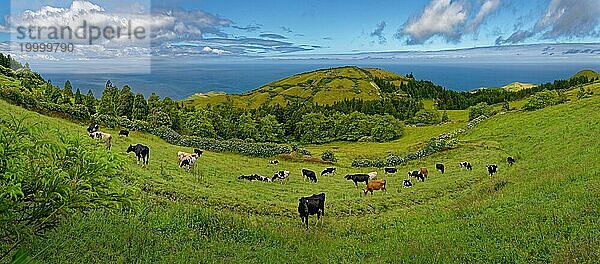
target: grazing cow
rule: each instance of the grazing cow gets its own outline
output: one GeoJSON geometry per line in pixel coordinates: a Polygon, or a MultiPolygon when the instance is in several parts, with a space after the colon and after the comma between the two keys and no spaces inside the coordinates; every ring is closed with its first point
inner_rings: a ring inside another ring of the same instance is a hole
{"type": "Polygon", "coordinates": [[[181,168],[185,166],[187,166],[188,171],[190,171],[194,166],[196,162],[199,157],[196,153],[186,156],[180,161],[179,166],[181,168]]]}
{"type": "Polygon", "coordinates": [[[325,195],[326,194],[322,193],[317,195],[313,195],[309,197],[302,197],[299,199],[298,210],[302,222],[307,230],[309,227],[309,216],[317,214],[317,221],[315,226],[318,225],[319,219],[323,224],[324,211],[325,195]]]}
{"type": "Polygon", "coordinates": [[[420,172],[415,170],[415,171],[408,172],[409,179],[410,178],[412,177],[417,178],[420,174],[420,172]]]}
{"type": "Polygon", "coordinates": [[[403,181],[403,186],[404,188],[408,188],[412,187],[412,183],[411,183],[410,179],[407,179],[403,181]]]}
{"type": "Polygon", "coordinates": [[[388,173],[391,174],[395,174],[397,171],[397,169],[395,168],[384,168],[385,173],[388,174],[388,173]]]}
{"type": "Polygon", "coordinates": [[[258,181],[269,182],[271,182],[271,178],[266,177],[258,175],[259,174],[254,174],[249,176],[243,175],[238,177],[238,180],[258,181]]]}
{"type": "Polygon", "coordinates": [[[149,154],[149,147],[140,144],[134,145],[136,146],[130,145],[128,148],[126,152],[128,153],[133,152],[136,154],[138,161],[138,166],[139,164],[141,159],[142,163],[142,167],[145,163],[146,166],[148,164],[149,154]]]}
{"type": "Polygon", "coordinates": [[[511,166],[516,162],[514,158],[512,156],[508,156],[510,157],[507,157],[507,161],[509,166],[511,166]]]}
{"type": "Polygon", "coordinates": [[[358,188],[357,183],[359,182],[363,182],[366,184],[368,183],[369,179],[369,175],[365,174],[349,174],[345,176],[346,181],[347,180],[352,180],[354,183],[356,188],[357,186],[358,188]]]}
{"type": "Polygon", "coordinates": [[[280,162],[277,160],[271,160],[270,159],[269,164],[277,164],[280,162]]]}
{"type": "Polygon", "coordinates": [[[276,173],[275,173],[271,181],[273,181],[273,182],[278,179],[282,180],[286,180],[289,181],[289,177],[290,171],[280,171],[276,173]]]}
{"type": "Polygon", "coordinates": [[[336,170],[336,168],[335,167],[332,167],[324,169],[321,173],[321,177],[322,176],[326,174],[335,174],[336,170]]]}
{"type": "Polygon", "coordinates": [[[130,132],[127,130],[120,130],[119,135],[122,136],[128,137],[130,132]]]}
{"type": "Polygon", "coordinates": [[[368,182],[366,187],[363,191],[366,196],[369,191],[372,195],[374,190],[381,190],[386,193],[387,193],[386,185],[386,181],[384,180],[374,180],[368,182]]]}
{"type": "Polygon", "coordinates": [[[493,177],[493,174],[497,173],[498,167],[496,164],[492,164],[487,166],[488,172],[491,178],[492,175],[493,177]]]}
{"type": "Polygon", "coordinates": [[[196,158],[199,158],[203,153],[203,151],[198,149],[194,149],[194,153],[189,153],[181,151],[179,151],[177,155],[178,157],[179,163],[180,163],[188,157],[194,155],[196,155],[196,158]]]}
{"type": "Polygon", "coordinates": [[[373,180],[377,179],[377,172],[371,172],[366,175],[369,175],[369,180],[373,180]]]}
{"type": "Polygon", "coordinates": [[[112,135],[107,133],[97,131],[87,134],[93,139],[101,139],[105,140],[106,147],[109,151],[111,148],[112,135]]]}
{"type": "Polygon", "coordinates": [[[310,170],[304,169],[302,169],[302,175],[303,175],[305,179],[309,179],[311,181],[315,183],[317,183],[317,178],[315,172],[310,170]]]}
{"type": "Polygon", "coordinates": [[[461,170],[463,169],[461,168],[465,168],[469,170],[472,170],[472,166],[470,162],[464,161],[459,163],[461,170]]]}
{"type": "Polygon", "coordinates": [[[424,182],[426,178],[426,176],[419,172],[416,177],[416,178],[422,182],[424,182]]]}
{"type": "Polygon", "coordinates": [[[436,166],[436,170],[442,171],[440,172],[443,174],[445,170],[445,168],[444,164],[440,163],[438,163],[434,166],[436,166]]]}
{"type": "Polygon", "coordinates": [[[99,125],[94,123],[92,123],[92,125],[91,123],[87,129],[88,133],[93,133],[98,131],[99,129],[99,125]]]}
{"type": "Polygon", "coordinates": [[[428,169],[425,167],[421,167],[419,171],[426,179],[428,176],[428,169]]]}

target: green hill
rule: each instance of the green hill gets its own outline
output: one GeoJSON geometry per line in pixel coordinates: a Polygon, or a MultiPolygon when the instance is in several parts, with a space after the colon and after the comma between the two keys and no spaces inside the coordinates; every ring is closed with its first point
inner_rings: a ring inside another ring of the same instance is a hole
{"type": "Polygon", "coordinates": [[[387,80],[397,85],[410,79],[402,75],[375,68],[361,68],[353,66],[320,70],[296,75],[272,82],[255,90],[240,95],[210,94],[195,95],[187,99],[185,104],[196,105],[216,104],[230,101],[237,106],[247,108],[256,108],[265,103],[275,105],[275,104],[284,105],[293,100],[309,100],[315,103],[330,105],[338,101],[346,99],[359,98],[365,100],[376,100],[382,97],[380,90],[374,82],[375,78],[387,80]]]}
{"type": "Polygon", "coordinates": [[[600,78],[600,74],[593,70],[587,69],[588,70],[584,70],[580,71],[571,77],[572,78],[581,77],[579,76],[584,76],[590,79],[596,78],[600,78]]]}
{"type": "MultiPolygon", "coordinates": [[[[398,167],[398,175],[385,175],[380,168],[358,169],[349,166],[349,159],[370,156],[373,149],[403,152],[437,134],[454,130],[457,124],[412,128],[402,140],[385,143],[343,143],[342,147],[328,146],[341,158],[336,175],[320,177],[317,184],[304,182],[300,173],[302,167],[319,172],[324,165],[283,160],[277,165],[269,165],[268,160],[231,154],[207,152],[202,156],[196,170],[188,172],[177,167],[175,154],[184,148],[171,145],[152,135],[134,132],[128,137],[114,137],[112,152],[130,161],[122,166],[129,176],[124,180],[133,188],[139,204],[137,211],[111,211],[95,210],[85,214],[75,214],[45,236],[25,239],[21,248],[45,263],[93,263],[146,261],[155,263],[206,262],[312,263],[319,262],[480,262],[485,263],[504,262],[595,262],[600,256],[600,227],[596,224],[600,214],[598,191],[600,187],[599,141],[600,127],[600,96],[588,98],[532,112],[513,111],[490,118],[460,137],[458,147],[398,167]],[[306,231],[301,227],[296,208],[299,197],[322,192],[327,194],[324,224],[306,231]],[[342,178],[346,173],[377,171],[388,181],[388,193],[362,196],[352,183],[342,178]],[[293,171],[288,184],[238,181],[236,176],[255,173],[268,176],[281,169],[293,171]],[[146,169],[137,166],[133,154],[126,156],[125,149],[136,142],[151,146],[150,164],[146,169]],[[421,166],[430,167],[430,176],[425,183],[418,182],[410,189],[400,188],[406,172],[421,166]],[[498,175],[488,176],[484,165],[496,162],[500,166],[498,175]],[[457,163],[468,159],[474,166],[473,171],[460,170],[457,163]],[[436,162],[446,163],[446,174],[441,174],[433,169],[436,162]],[[513,167],[507,166],[505,160],[510,154],[518,161],[513,167]]],[[[81,141],[92,141],[85,136],[85,126],[27,111],[0,100],[0,115],[4,119],[9,112],[17,117],[29,115],[31,123],[39,123],[50,137],[58,131],[81,136],[81,141]]]]}

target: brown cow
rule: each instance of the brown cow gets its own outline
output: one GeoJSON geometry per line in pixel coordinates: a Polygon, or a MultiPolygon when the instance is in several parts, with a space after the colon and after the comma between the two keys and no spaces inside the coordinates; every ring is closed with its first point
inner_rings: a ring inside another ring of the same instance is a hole
{"type": "Polygon", "coordinates": [[[428,169],[425,167],[421,167],[420,169],[420,173],[425,177],[429,176],[428,175],[428,169]]]}
{"type": "Polygon", "coordinates": [[[366,196],[369,191],[372,195],[374,190],[381,190],[385,192],[387,192],[386,185],[386,181],[384,180],[373,180],[368,182],[366,187],[363,191],[366,196]]]}

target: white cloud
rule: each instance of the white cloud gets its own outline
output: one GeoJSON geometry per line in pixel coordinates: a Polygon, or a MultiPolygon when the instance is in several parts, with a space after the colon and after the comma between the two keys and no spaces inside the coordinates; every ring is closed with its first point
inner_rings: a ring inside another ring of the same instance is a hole
{"type": "Polygon", "coordinates": [[[478,28],[483,22],[486,18],[489,15],[494,11],[500,6],[500,0],[485,0],[475,17],[469,24],[466,30],[468,32],[475,32],[478,28]]]}
{"type": "Polygon", "coordinates": [[[225,55],[231,53],[229,52],[224,50],[213,48],[207,46],[202,49],[203,54],[204,53],[220,55],[225,55]]]}
{"type": "Polygon", "coordinates": [[[468,17],[468,12],[463,1],[439,0],[432,0],[419,16],[411,19],[405,24],[404,28],[399,31],[397,35],[398,39],[408,35],[407,44],[422,44],[433,36],[440,36],[444,38],[448,41],[456,41],[461,37],[460,29],[465,23],[468,17]]]}

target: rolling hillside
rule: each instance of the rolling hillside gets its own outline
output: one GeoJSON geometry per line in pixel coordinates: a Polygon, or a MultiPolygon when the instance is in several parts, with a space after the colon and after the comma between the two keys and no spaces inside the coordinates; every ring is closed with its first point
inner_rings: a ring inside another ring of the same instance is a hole
{"type": "Polygon", "coordinates": [[[315,103],[329,105],[345,99],[359,98],[365,100],[375,100],[381,98],[381,93],[374,81],[374,78],[384,79],[398,85],[402,82],[409,80],[407,77],[383,70],[374,68],[361,68],[353,66],[320,70],[296,75],[275,81],[255,90],[246,93],[241,95],[228,95],[221,93],[195,95],[183,102],[190,105],[197,105],[216,104],[230,101],[235,105],[241,107],[256,108],[263,104],[273,104],[286,105],[289,101],[298,100],[309,100],[315,103]]]}
{"type": "MultiPolygon", "coordinates": [[[[128,138],[115,138],[112,152],[123,154],[128,144],[141,143],[151,147],[150,166],[142,169],[135,164],[133,155],[128,156],[130,163],[123,168],[131,175],[128,182],[138,190],[139,210],[107,212],[100,210],[74,215],[45,236],[27,239],[21,247],[45,263],[151,262],[155,263],[208,262],[246,263],[383,262],[593,262],[600,257],[600,229],[597,224],[600,213],[598,190],[600,186],[600,143],[597,136],[600,132],[600,96],[583,99],[533,112],[512,111],[489,119],[459,138],[459,147],[398,167],[399,174],[385,176],[378,168],[358,169],[349,167],[348,158],[368,154],[373,149],[403,150],[431,138],[430,127],[414,128],[409,137],[389,143],[341,147],[334,150],[341,158],[337,175],[320,177],[317,184],[304,182],[299,172],[303,167],[320,172],[324,165],[283,161],[277,165],[268,165],[268,159],[252,158],[232,154],[207,152],[201,159],[197,169],[191,173],[178,169],[175,163],[175,153],[183,148],[170,145],[153,136],[135,132],[128,138]],[[296,210],[298,197],[322,192],[327,194],[324,225],[305,231],[300,225],[296,210]],[[364,197],[343,174],[376,170],[388,181],[389,193],[364,197]],[[293,171],[288,184],[238,181],[237,175],[256,173],[268,176],[281,169],[293,171]],[[428,180],[407,190],[400,187],[406,171],[427,165],[431,172],[428,180]],[[484,165],[499,163],[499,173],[491,178],[487,176],[484,165]],[[474,171],[461,171],[457,164],[465,159],[474,164],[474,171]],[[448,171],[443,175],[432,169],[436,162],[445,162],[448,171]],[[514,166],[508,167],[504,161],[509,154],[518,160],[514,166]]],[[[92,140],[85,136],[85,127],[27,111],[0,101],[1,115],[31,116],[30,122],[40,123],[46,130],[81,135],[81,140],[92,140]]],[[[454,126],[438,126],[435,133],[454,130],[454,126]]]]}

